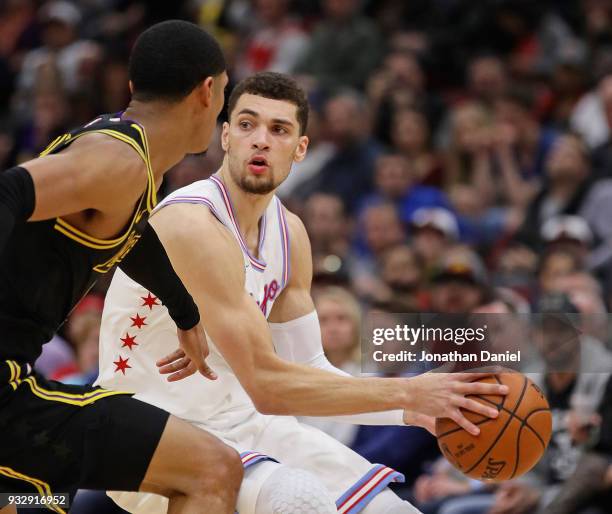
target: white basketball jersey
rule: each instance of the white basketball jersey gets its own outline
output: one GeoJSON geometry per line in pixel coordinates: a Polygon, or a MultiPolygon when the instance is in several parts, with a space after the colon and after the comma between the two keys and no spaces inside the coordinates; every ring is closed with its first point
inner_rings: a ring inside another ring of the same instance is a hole
{"type": "MultiPolygon", "coordinates": [[[[106,297],[100,336],[99,377],[96,384],[111,389],[134,392],[137,398],[161,407],[178,416],[195,423],[205,423],[209,426],[222,428],[244,421],[254,410],[251,400],[241,387],[233,372],[212,341],[208,339],[211,353],[207,361],[220,378],[213,382],[198,374],[170,384],[157,370],[156,361],[178,348],[175,325],[161,301],[117,268],[106,297]]],[[[260,235],[257,258],[250,253],[242,237],[227,188],[216,175],[206,180],[196,182],[173,193],[160,203],[157,209],[176,203],[200,204],[208,209],[233,235],[242,251],[245,269],[245,288],[267,318],[276,299],[287,283],[289,276],[289,235],[283,206],[276,196],[272,198],[260,221],[260,235]]],[[[193,245],[208,244],[193,233],[193,245]]]]}

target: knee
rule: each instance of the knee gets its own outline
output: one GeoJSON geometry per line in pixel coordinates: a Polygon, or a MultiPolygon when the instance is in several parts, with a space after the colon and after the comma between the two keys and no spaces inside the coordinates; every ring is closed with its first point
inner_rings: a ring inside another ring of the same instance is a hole
{"type": "Polygon", "coordinates": [[[218,442],[212,450],[210,446],[206,449],[208,458],[203,459],[198,474],[199,487],[208,492],[223,491],[231,491],[237,493],[243,478],[243,466],[239,455],[234,449],[224,443],[218,442]]]}
{"type": "Polygon", "coordinates": [[[256,513],[275,514],[294,514],[306,512],[310,514],[337,514],[337,509],[324,484],[315,476],[301,469],[289,468],[282,467],[269,478],[265,483],[256,502],[256,513]]]}

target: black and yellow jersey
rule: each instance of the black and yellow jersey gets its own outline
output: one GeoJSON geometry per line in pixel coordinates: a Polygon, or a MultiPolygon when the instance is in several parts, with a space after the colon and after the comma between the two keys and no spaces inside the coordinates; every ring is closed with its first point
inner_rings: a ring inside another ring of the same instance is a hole
{"type": "Polygon", "coordinates": [[[80,299],[93,285],[100,275],[107,272],[125,256],[138,240],[156,203],[156,190],[146,135],[143,127],[118,115],[102,115],[84,126],[58,137],[42,152],[41,156],[60,152],[80,137],[93,133],[101,133],[130,145],[145,163],[148,177],[146,188],[138,201],[131,218],[119,235],[111,239],[94,238],[72,226],[62,218],[24,223],[16,226],[0,259],[0,360],[9,359],[32,363],[40,354],[43,344],[50,339],[80,299]]]}

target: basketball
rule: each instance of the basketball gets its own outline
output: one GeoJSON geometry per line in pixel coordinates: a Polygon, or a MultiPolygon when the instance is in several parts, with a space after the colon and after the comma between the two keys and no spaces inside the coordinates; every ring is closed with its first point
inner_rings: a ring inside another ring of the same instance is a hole
{"type": "Polygon", "coordinates": [[[550,440],[552,429],[552,419],[548,402],[541,389],[532,381],[523,374],[515,372],[507,372],[477,380],[486,383],[499,383],[509,386],[509,393],[505,396],[469,396],[478,401],[496,407],[500,415],[494,419],[473,412],[463,411],[466,417],[480,428],[480,435],[473,436],[449,418],[440,418],[436,419],[436,433],[439,447],[446,459],[462,473],[472,478],[489,482],[498,482],[519,477],[531,469],[541,458],[550,440]]]}

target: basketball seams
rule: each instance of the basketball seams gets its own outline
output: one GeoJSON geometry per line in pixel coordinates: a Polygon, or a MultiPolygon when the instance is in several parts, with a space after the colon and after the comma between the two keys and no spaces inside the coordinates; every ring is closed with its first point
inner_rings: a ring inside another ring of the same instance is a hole
{"type": "Polygon", "coordinates": [[[549,408],[539,408],[531,411],[526,417],[524,421],[524,425],[528,427],[531,430],[541,443],[545,450],[547,446],[541,436],[528,422],[529,417],[533,415],[534,414],[541,412],[547,412],[551,413],[549,408]]]}
{"type": "Polygon", "coordinates": [[[538,408],[531,411],[524,419],[520,417],[514,412],[487,399],[487,398],[480,396],[475,396],[478,398],[488,403],[497,407],[502,411],[507,413],[513,418],[515,418],[520,421],[522,425],[527,427],[531,430],[541,443],[544,449],[548,446],[544,443],[544,441],[540,435],[528,422],[530,416],[539,412],[550,412],[550,408],[538,408]]]}
{"type": "MultiPolygon", "coordinates": [[[[518,467],[520,450],[520,442],[522,431],[525,425],[524,422],[520,422],[520,425],[516,439],[516,443],[515,460],[514,466],[510,479],[514,478],[515,475],[518,467]]],[[[517,420],[520,420],[520,418],[516,417],[517,420]]]]}
{"type": "MultiPolygon", "coordinates": [[[[508,419],[503,428],[499,432],[494,440],[486,451],[482,455],[475,464],[472,465],[465,473],[469,473],[477,467],[496,445],[501,437],[502,437],[513,418],[512,415],[508,419]]],[[[522,389],[517,402],[511,415],[517,410],[521,403],[528,385],[527,378],[523,375],[523,384],[522,389]]]]}

